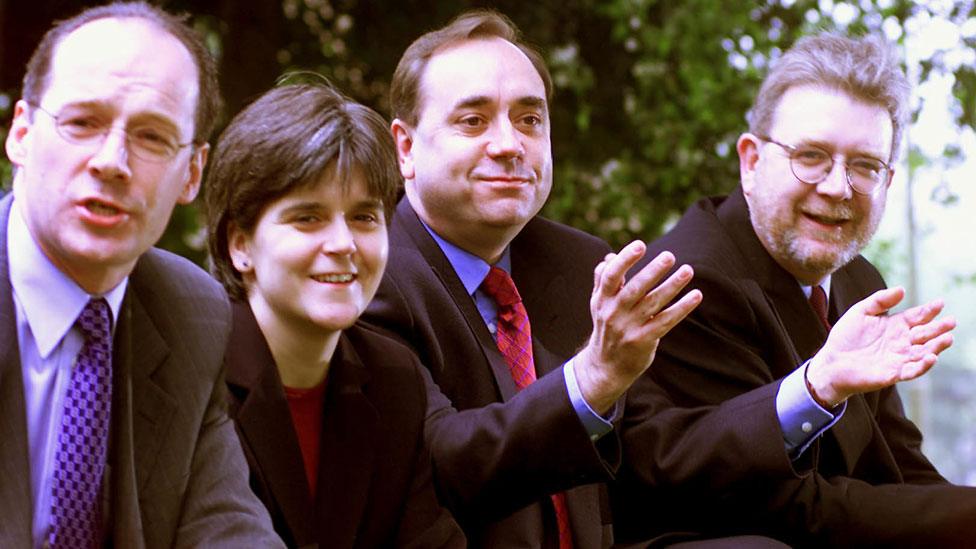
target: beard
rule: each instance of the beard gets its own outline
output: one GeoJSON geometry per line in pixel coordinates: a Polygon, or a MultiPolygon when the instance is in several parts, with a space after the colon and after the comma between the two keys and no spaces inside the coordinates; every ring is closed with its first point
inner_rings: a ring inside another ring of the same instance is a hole
{"type": "Polygon", "coordinates": [[[788,271],[804,283],[820,281],[850,262],[867,246],[879,226],[884,210],[884,200],[872,201],[868,208],[858,208],[854,201],[836,202],[827,205],[821,204],[816,208],[802,208],[800,202],[784,203],[782,197],[771,197],[759,192],[750,205],[750,215],[755,232],[771,256],[788,271]],[[848,220],[843,231],[815,231],[801,221],[805,213],[814,210],[818,216],[848,220]]]}

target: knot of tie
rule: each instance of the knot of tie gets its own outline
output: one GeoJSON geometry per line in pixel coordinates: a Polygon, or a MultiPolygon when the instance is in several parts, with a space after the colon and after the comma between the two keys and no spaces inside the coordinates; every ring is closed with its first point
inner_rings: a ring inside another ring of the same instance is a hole
{"type": "Polygon", "coordinates": [[[90,299],[75,322],[84,335],[87,341],[97,342],[108,339],[111,331],[110,309],[107,301],[103,298],[90,299]]]}
{"type": "Polygon", "coordinates": [[[492,266],[488,274],[482,283],[482,287],[486,294],[492,297],[500,308],[508,308],[522,301],[513,280],[507,272],[500,268],[492,266]]]}
{"type": "Polygon", "coordinates": [[[821,323],[829,333],[831,327],[828,318],[828,303],[826,294],[823,288],[820,285],[811,287],[811,294],[809,298],[810,304],[821,323]]]}

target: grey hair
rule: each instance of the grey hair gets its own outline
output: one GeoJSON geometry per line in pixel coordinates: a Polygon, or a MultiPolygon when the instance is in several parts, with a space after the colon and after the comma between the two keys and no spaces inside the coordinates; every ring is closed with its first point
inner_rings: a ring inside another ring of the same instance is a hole
{"type": "Polygon", "coordinates": [[[783,94],[792,87],[807,85],[817,85],[835,89],[867,103],[883,107],[889,114],[892,124],[893,132],[889,163],[896,159],[903,134],[910,117],[909,99],[910,85],[893,46],[880,36],[866,35],[857,39],[830,32],[824,32],[800,39],[776,62],[763,82],[752,108],[747,115],[750,132],[759,135],[768,135],[776,108],[783,94]]]}

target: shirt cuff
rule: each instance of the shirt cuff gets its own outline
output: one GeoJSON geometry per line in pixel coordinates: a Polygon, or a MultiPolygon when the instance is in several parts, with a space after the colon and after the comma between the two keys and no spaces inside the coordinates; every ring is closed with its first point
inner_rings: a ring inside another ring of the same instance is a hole
{"type": "Polygon", "coordinates": [[[846,408],[846,401],[832,412],[818,405],[807,389],[805,379],[809,360],[785,378],[782,382],[776,397],[776,410],[783,434],[786,451],[792,460],[798,459],[814,441],[841,418],[846,408]]]}
{"type": "MultiPolygon", "coordinates": [[[[591,441],[595,442],[608,433],[613,430],[613,425],[594,411],[584,399],[578,384],[574,368],[574,359],[570,359],[563,367],[564,378],[571,403],[584,428],[589,436],[591,441]]],[[[613,409],[617,409],[616,404],[613,409]]]]}

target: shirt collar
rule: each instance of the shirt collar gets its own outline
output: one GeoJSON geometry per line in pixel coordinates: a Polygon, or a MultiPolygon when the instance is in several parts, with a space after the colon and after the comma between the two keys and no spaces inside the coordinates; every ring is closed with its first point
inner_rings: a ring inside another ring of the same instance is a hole
{"type": "MultiPolygon", "coordinates": [[[[824,280],[818,285],[822,287],[828,299],[829,304],[830,289],[831,285],[831,275],[827,275],[824,280]]],[[[801,284],[801,287],[806,297],[809,299],[812,292],[812,286],[804,285],[801,284]]]]}
{"type": "MultiPolygon", "coordinates": [[[[446,257],[458,276],[469,295],[474,295],[490,271],[491,266],[481,258],[445,240],[428,226],[422,219],[421,223],[433,238],[446,257]]],[[[494,266],[499,267],[511,275],[511,264],[510,249],[507,245],[498,262],[494,266]]]]}
{"type": "Polygon", "coordinates": [[[127,278],[103,296],[91,296],[50,262],[31,235],[21,215],[18,203],[14,201],[10,210],[7,229],[8,240],[7,245],[8,253],[11,283],[13,292],[21,306],[42,358],[46,358],[55,348],[74,324],[78,316],[92,297],[104,297],[108,303],[112,312],[114,331],[127,284],[127,278]]]}

